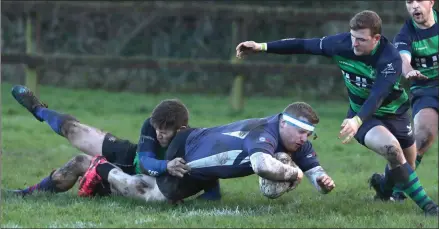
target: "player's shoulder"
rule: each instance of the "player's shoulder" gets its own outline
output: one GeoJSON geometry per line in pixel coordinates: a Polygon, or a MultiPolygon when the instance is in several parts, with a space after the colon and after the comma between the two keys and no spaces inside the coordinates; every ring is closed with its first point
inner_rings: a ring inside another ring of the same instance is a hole
{"type": "Polygon", "coordinates": [[[350,38],[350,32],[340,32],[342,33],[337,33],[326,37],[340,40],[343,40],[347,38],[350,38]]]}
{"type": "Polygon", "coordinates": [[[415,29],[412,19],[408,18],[410,19],[406,19],[402,26],[401,25],[400,33],[402,33],[410,35],[414,32],[415,32],[415,29]]]}
{"type": "Polygon", "coordinates": [[[255,124],[251,129],[251,131],[259,131],[257,130],[272,132],[276,132],[279,122],[280,114],[277,114],[273,115],[257,119],[257,121],[253,124],[255,124]]]}
{"type": "Polygon", "coordinates": [[[151,123],[151,117],[147,117],[149,118],[145,119],[142,125],[142,131],[150,130],[154,130],[155,132],[155,129],[151,123]]]}
{"type": "Polygon", "coordinates": [[[341,32],[343,33],[339,33],[332,35],[324,36],[322,39],[326,41],[328,41],[334,44],[344,44],[342,43],[350,44],[351,40],[350,38],[351,34],[348,32],[341,32]]]}
{"type": "Polygon", "coordinates": [[[351,34],[348,32],[342,32],[344,33],[340,33],[333,35],[326,36],[322,38],[321,39],[321,46],[329,56],[338,56],[336,55],[349,56],[352,52],[352,47],[351,34]]]}
{"type": "Polygon", "coordinates": [[[269,142],[273,141],[277,141],[279,137],[279,130],[278,132],[280,114],[275,114],[277,115],[273,115],[257,119],[252,119],[252,121],[247,124],[243,131],[247,133],[246,138],[247,139],[255,139],[255,138],[260,141],[265,141],[265,139],[269,142]]]}
{"type": "Polygon", "coordinates": [[[395,46],[384,36],[382,36],[380,41],[380,45],[382,45],[382,49],[381,54],[378,60],[378,64],[383,63],[396,62],[401,61],[401,58],[399,52],[395,46]]]}

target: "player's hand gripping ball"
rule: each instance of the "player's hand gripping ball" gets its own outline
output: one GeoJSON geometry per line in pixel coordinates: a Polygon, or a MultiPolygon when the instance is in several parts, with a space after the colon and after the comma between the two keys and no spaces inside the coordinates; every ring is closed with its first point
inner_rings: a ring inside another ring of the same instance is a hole
{"type": "MultiPolygon", "coordinates": [[[[296,182],[292,182],[288,181],[284,182],[278,181],[274,181],[259,177],[259,184],[260,190],[264,196],[268,198],[273,199],[277,198],[284,194],[285,192],[290,191],[296,188],[297,184],[296,182]]],[[[274,158],[282,162],[282,163],[290,165],[296,168],[298,167],[292,160],[290,156],[286,153],[282,152],[278,152],[274,154],[274,158]]]]}

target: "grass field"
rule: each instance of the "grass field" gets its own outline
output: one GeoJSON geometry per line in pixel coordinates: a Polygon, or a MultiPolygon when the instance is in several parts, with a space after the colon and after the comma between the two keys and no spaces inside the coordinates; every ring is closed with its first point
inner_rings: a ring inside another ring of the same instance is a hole
{"type": "MultiPolygon", "coordinates": [[[[336,182],[337,188],[329,195],[319,195],[306,180],[297,189],[275,200],[266,199],[259,193],[257,177],[253,176],[238,179],[222,180],[223,200],[214,203],[195,200],[189,200],[183,205],[175,207],[165,204],[147,204],[118,197],[83,199],[76,196],[76,188],[68,192],[54,195],[41,193],[24,198],[19,198],[5,192],[4,189],[20,188],[37,182],[78,153],[66,140],[53,132],[47,124],[39,122],[15,101],[10,94],[11,84],[1,84],[2,110],[2,174],[1,227],[144,227],[235,227],[330,227],[429,228],[438,227],[438,220],[434,217],[425,218],[422,212],[410,200],[403,203],[381,203],[372,200],[373,192],[368,186],[367,180],[373,172],[382,172],[385,164],[384,160],[355,142],[344,146],[337,137],[339,127],[347,110],[347,102],[319,101],[308,101],[319,113],[321,121],[317,129],[319,138],[312,141],[323,166],[336,182]]],[[[116,135],[136,142],[142,122],[161,99],[178,97],[186,103],[191,112],[191,125],[207,127],[226,123],[245,118],[265,116],[279,112],[289,103],[301,98],[248,98],[245,112],[239,115],[230,115],[227,97],[196,95],[151,95],[79,90],[71,90],[47,87],[42,87],[40,92],[42,100],[48,103],[50,108],[75,115],[81,122],[109,131],[116,135]]],[[[438,145],[437,142],[425,157],[417,172],[424,186],[433,199],[438,200],[438,145]]]]}

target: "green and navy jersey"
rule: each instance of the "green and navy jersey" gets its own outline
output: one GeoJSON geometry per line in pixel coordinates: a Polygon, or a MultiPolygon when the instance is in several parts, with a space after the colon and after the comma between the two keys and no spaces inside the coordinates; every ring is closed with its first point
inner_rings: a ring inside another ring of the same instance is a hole
{"type": "Polygon", "coordinates": [[[145,174],[153,176],[157,176],[165,172],[167,168],[167,162],[168,161],[164,160],[167,147],[165,148],[160,146],[159,142],[157,141],[157,137],[155,129],[150,123],[150,117],[144,121],[142,126],[139,141],[137,145],[137,153],[134,162],[135,170],[137,174],[145,174]]]}
{"type": "Polygon", "coordinates": [[[438,52],[439,26],[437,22],[437,16],[438,12],[433,10],[435,23],[432,27],[425,29],[420,29],[412,19],[407,20],[399,32],[395,37],[393,43],[400,53],[408,53],[411,57],[411,66],[415,69],[420,71],[424,75],[428,77],[428,80],[413,80],[411,86],[411,90],[418,88],[438,87],[438,62],[439,56],[438,52]]]}
{"type": "Polygon", "coordinates": [[[405,113],[409,107],[408,95],[402,87],[400,83],[402,71],[402,59],[396,49],[383,35],[374,51],[370,55],[356,56],[353,51],[352,42],[350,33],[341,33],[334,35],[320,38],[304,39],[291,38],[267,43],[267,52],[281,54],[310,54],[326,56],[334,59],[342,71],[343,77],[348,93],[351,107],[363,121],[373,115],[381,116],[405,113]]]}

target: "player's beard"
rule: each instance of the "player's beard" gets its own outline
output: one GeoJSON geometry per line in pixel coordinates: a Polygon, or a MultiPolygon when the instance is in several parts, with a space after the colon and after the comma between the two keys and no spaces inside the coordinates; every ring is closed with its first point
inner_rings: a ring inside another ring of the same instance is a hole
{"type": "Polygon", "coordinates": [[[421,12],[416,12],[412,13],[412,19],[418,24],[422,25],[426,23],[427,21],[427,19],[425,17],[426,14],[425,14],[421,12]]]}

